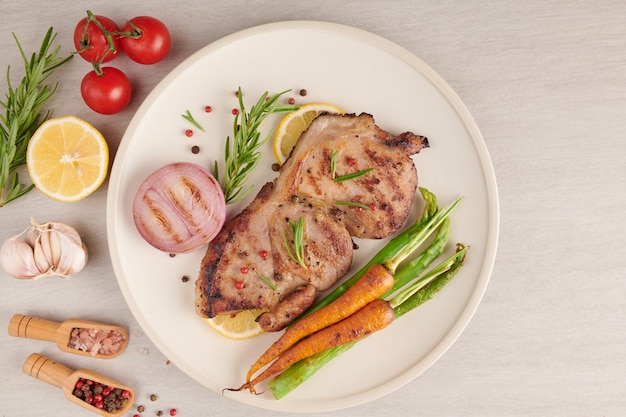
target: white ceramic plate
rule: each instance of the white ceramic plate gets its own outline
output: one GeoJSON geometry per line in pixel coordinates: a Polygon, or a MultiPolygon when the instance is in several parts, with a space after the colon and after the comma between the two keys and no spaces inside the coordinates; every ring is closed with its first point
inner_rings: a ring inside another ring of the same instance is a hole
{"type": "MultiPolygon", "coordinates": [[[[489,280],[497,246],[499,215],[496,181],[485,144],[468,111],[452,89],[420,59],[387,40],[364,31],[334,24],[307,21],[274,23],[241,31],[208,45],[183,62],[154,89],[133,118],[122,141],[111,172],[107,211],[108,240],[115,273],[129,308],[152,341],[177,366],[195,380],[216,392],[241,385],[248,367],[277,336],[269,334],[245,341],[230,341],[214,333],[194,311],[194,283],[205,248],[172,258],[145,243],[134,228],[131,210],[133,198],[141,182],[153,171],[171,161],[191,161],[210,168],[215,160],[222,161],[225,138],[232,133],[232,109],[237,107],[236,88],[241,85],[248,108],[267,90],[273,94],[290,88],[298,104],[318,101],[334,103],[348,112],[373,114],[379,127],[396,134],[409,130],[429,137],[431,146],[415,157],[420,185],[434,192],[443,206],[464,194],[465,199],[453,215],[452,243],[459,241],[471,246],[466,267],[435,298],[343,354],[282,400],[274,400],[269,393],[257,396],[242,392],[225,394],[236,401],[267,409],[297,412],[327,411],[357,405],[380,397],[413,380],[437,360],[456,341],[477,308],[489,280]],[[180,116],[189,109],[207,133],[201,133],[180,116]],[[183,134],[188,127],[195,130],[191,139],[183,134]],[[198,155],[189,151],[192,144],[201,147],[198,155]],[[297,94],[302,88],[308,90],[305,98],[297,94]],[[184,274],[191,278],[186,284],[180,280],[184,274]],[[204,106],[212,106],[212,112],[204,113],[204,106]]],[[[263,183],[274,178],[272,147],[267,143],[262,161],[252,177],[255,188],[248,201],[263,183]]],[[[361,242],[355,257],[355,269],[380,247],[382,242],[361,242]]],[[[269,133],[280,118],[268,118],[262,127],[269,133]]],[[[229,207],[229,217],[242,209],[243,205],[229,207]]],[[[416,206],[413,217],[422,209],[416,206]]]]}

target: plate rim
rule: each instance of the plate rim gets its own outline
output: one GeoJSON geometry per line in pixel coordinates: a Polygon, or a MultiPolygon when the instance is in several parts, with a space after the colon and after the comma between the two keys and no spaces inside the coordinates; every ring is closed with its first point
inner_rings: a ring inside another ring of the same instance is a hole
{"type": "MultiPolygon", "coordinates": [[[[139,127],[152,102],[164,91],[173,79],[211,52],[243,39],[260,34],[288,30],[315,30],[334,33],[355,39],[382,50],[403,61],[420,73],[440,91],[454,109],[468,132],[479,158],[486,189],[487,205],[490,211],[484,259],[479,269],[480,276],[464,308],[455,323],[441,340],[415,366],[408,368],[394,379],[375,388],[342,399],[327,401],[322,404],[307,402],[293,403],[278,401],[271,402],[275,407],[262,407],[259,403],[229,396],[232,400],[259,408],[275,411],[296,412],[323,412],[349,408],[376,400],[400,388],[418,377],[442,357],[461,335],[471,320],[481,302],[491,278],[496,257],[500,230],[500,205],[495,171],[483,136],[465,104],[451,87],[437,72],[414,53],[390,40],[374,33],[350,25],[314,20],[285,20],[254,26],[234,32],[211,42],[184,59],[165,76],[146,97],[131,119],[118,146],[109,177],[106,204],[106,224],[109,253],[115,276],[127,306],[142,329],[160,351],[168,356],[170,349],[153,330],[138,307],[129,302],[129,288],[122,278],[124,274],[119,261],[115,229],[115,202],[119,192],[120,172],[128,161],[118,159],[118,155],[126,155],[133,134],[139,127]],[[306,410],[302,409],[302,405],[308,406],[306,410]]],[[[178,368],[201,385],[207,387],[191,375],[195,373],[186,365],[172,361],[178,368]]]]}

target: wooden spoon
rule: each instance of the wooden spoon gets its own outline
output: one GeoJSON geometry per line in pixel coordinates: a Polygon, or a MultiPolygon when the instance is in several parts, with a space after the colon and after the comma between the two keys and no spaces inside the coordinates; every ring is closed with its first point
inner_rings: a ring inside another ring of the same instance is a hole
{"type": "Polygon", "coordinates": [[[119,383],[108,378],[86,369],[72,370],[40,354],[33,353],[26,360],[23,365],[23,372],[28,375],[63,389],[64,394],[67,399],[74,403],[103,416],[120,416],[127,412],[133,404],[135,396],[131,389],[119,383]],[[77,383],[81,378],[87,380],[120,389],[128,392],[126,402],[116,411],[110,412],[89,403],[73,394],[77,383]]]}
{"type": "Polygon", "coordinates": [[[25,315],[19,314],[15,314],[12,318],[9,324],[9,335],[18,337],[55,342],[61,351],[92,357],[107,359],[115,357],[122,353],[128,343],[128,332],[123,327],[91,321],[75,319],[69,319],[62,322],[61,323],[25,315]],[[105,331],[118,331],[123,337],[123,338],[117,351],[110,353],[98,353],[76,348],[70,346],[70,340],[73,329],[95,329],[105,331]]]}

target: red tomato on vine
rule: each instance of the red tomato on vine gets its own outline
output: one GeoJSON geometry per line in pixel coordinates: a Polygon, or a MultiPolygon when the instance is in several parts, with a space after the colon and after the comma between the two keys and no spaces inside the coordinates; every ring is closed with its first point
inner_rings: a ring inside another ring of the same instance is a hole
{"type": "Polygon", "coordinates": [[[87,74],[83,79],[81,83],[81,94],[86,104],[93,110],[102,114],[112,114],[117,113],[125,109],[130,102],[132,90],[130,81],[126,75],[118,69],[113,67],[97,68],[87,74]]]}
{"type": "Polygon", "coordinates": [[[131,60],[143,64],[153,64],[163,60],[170,50],[171,42],[170,34],[165,24],[156,18],[148,16],[139,16],[131,19],[125,24],[121,31],[120,43],[124,51],[131,60]]]}
{"type": "Polygon", "coordinates": [[[119,37],[116,35],[120,30],[119,26],[112,20],[104,16],[93,15],[90,11],[87,16],[79,21],[75,28],[73,37],[75,48],[79,55],[87,61],[93,63],[103,63],[111,61],[119,55],[120,49],[119,37]]]}

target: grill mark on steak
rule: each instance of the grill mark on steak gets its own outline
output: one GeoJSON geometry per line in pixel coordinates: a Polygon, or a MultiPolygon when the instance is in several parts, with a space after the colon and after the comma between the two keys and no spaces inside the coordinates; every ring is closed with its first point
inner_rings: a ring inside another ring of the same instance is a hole
{"type": "Polygon", "coordinates": [[[266,331],[280,330],[309,307],[316,292],[327,290],[350,270],[355,246],[352,237],[381,239],[399,230],[410,213],[417,187],[417,171],[410,156],[428,145],[427,139],[409,132],[394,136],[376,126],[372,117],[364,113],[360,115],[340,115],[326,114],[319,116],[301,136],[275,180],[264,185],[249,206],[225,224],[222,230],[209,245],[202,262],[196,284],[196,312],[203,317],[213,317],[217,314],[255,308],[269,310],[257,320],[266,331]],[[297,221],[301,216],[305,221],[304,245],[306,268],[294,262],[288,254],[284,239],[292,240],[289,221],[297,221]],[[336,182],[331,178],[330,162],[334,151],[338,154],[336,172],[338,176],[373,168],[370,173],[348,181],[336,182]],[[334,204],[345,201],[363,203],[373,209],[368,210],[334,204]],[[267,251],[268,257],[259,256],[260,251],[267,251]],[[272,279],[273,290],[264,279],[272,279]],[[248,273],[241,273],[243,266],[248,273]]]}

